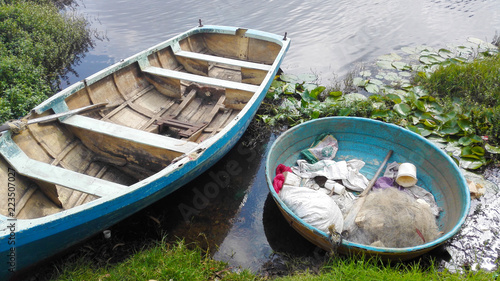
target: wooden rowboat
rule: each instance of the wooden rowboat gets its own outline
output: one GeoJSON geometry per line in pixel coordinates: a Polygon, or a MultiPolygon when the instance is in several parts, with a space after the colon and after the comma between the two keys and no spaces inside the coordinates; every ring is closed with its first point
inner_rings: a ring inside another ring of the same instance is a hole
{"type": "Polygon", "coordinates": [[[457,166],[450,157],[426,139],[406,129],[390,124],[369,119],[353,117],[332,117],[318,119],[301,124],[283,133],[273,144],[268,153],[266,163],[266,177],[270,192],[283,215],[293,228],[308,240],[319,247],[328,251],[335,249],[342,254],[363,254],[367,256],[376,255],[386,260],[408,260],[419,256],[442,244],[458,232],[465,220],[470,206],[470,197],[466,181],[457,166]],[[339,148],[334,160],[362,159],[366,164],[361,171],[369,180],[374,175],[389,150],[394,150],[390,161],[415,163],[418,173],[418,185],[429,191],[433,194],[438,205],[443,210],[438,219],[438,227],[444,234],[437,239],[415,247],[399,248],[386,248],[363,245],[344,240],[338,245],[333,243],[330,235],[309,225],[291,211],[283,202],[273,188],[273,182],[276,167],[280,164],[288,166],[295,166],[302,150],[309,148],[317,136],[323,133],[330,133],[338,140],[339,148]]]}
{"type": "Polygon", "coordinates": [[[18,133],[7,131],[0,136],[0,260],[2,277],[49,257],[110,226],[174,191],[203,172],[225,155],[242,136],[264,97],[289,47],[290,38],[249,29],[213,26],[200,26],[115,64],[58,93],[35,108],[28,118],[27,128],[18,133]],[[58,120],[48,123],[28,122],[37,118],[53,115],[60,114],[58,120]],[[99,108],[79,114],[68,114],[92,104],[99,108]]]}

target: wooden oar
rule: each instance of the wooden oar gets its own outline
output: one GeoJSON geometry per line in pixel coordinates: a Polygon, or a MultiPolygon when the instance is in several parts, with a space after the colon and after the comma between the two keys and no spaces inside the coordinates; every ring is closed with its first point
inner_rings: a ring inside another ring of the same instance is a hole
{"type": "Polygon", "coordinates": [[[359,211],[364,203],[367,194],[371,189],[376,181],[380,173],[386,164],[393,152],[391,149],[386,156],[380,167],[378,169],[366,188],[358,197],[353,207],[351,208],[344,221],[344,231],[351,232],[353,227],[355,219],[356,218],[359,211]]]}
{"type": "MultiPolygon", "coordinates": [[[[27,120],[26,125],[31,125],[31,124],[48,122],[56,120],[62,117],[63,117],[80,113],[88,111],[97,109],[107,105],[107,103],[98,103],[100,104],[95,104],[63,112],[42,117],[33,119],[27,120]]],[[[8,124],[11,124],[15,122],[22,122],[24,121],[17,120],[16,121],[8,122],[0,126],[0,132],[8,131],[12,127],[8,124]]]]}

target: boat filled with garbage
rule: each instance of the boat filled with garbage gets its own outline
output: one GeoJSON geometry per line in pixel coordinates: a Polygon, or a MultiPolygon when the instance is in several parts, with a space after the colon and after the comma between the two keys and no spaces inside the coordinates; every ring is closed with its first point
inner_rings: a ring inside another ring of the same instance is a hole
{"type": "Polygon", "coordinates": [[[270,192],[287,221],[301,234],[311,242],[326,250],[333,250],[343,254],[358,253],[380,256],[385,259],[405,260],[416,257],[440,245],[457,233],[463,223],[468,212],[470,199],[466,181],[451,158],[424,138],[401,127],[369,119],[353,117],[332,117],[318,119],[301,124],[283,133],[275,142],[269,151],[266,166],[266,176],[270,192]]]}

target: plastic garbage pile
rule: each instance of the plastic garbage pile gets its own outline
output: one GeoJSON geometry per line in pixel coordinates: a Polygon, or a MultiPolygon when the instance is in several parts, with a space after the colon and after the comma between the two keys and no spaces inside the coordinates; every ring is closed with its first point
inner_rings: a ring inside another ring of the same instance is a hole
{"type": "Polygon", "coordinates": [[[401,164],[394,162],[388,164],[383,176],[377,179],[371,191],[365,196],[364,200],[359,200],[355,194],[364,191],[370,182],[360,171],[366,165],[362,160],[354,159],[347,161],[337,161],[333,160],[339,148],[339,142],[330,134],[319,135],[310,147],[301,152],[301,156],[295,166],[287,167],[282,164],[278,165],[273,183],[274,188],[280,198],[294,214],[310,225],[326,233],[330,231],[341,233],[345,240],[375,247],[395,248],[412,247],[435,240],[440,234],[436,221],[441,211],[431,193],[417,185],[416,169],[414,165],[410,163],[401,164]],[[348,213],[353,210],[356,203],[361,204],[352,227],[345,229],[344,220],[348,213]]]}

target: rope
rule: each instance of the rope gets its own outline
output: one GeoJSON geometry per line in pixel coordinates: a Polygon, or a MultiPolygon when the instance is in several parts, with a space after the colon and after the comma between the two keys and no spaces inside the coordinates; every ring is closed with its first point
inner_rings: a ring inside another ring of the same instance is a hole
{"type": "Polygon", "coordinates": [[[11,122],[7,123],[7,126],[8,124],[10,130],[14,133],[17,134],[26,129],[28,120],[26,119],[23,119],[19,120],[15,120],[11,122]]]}
{"type": "Polygon", "coordinates": [[[330,233],[330,242],[331,246],[330,253],[332,256],[337,254],[339,246],[342,244],[343,238],[341,234],[342,233],[337,232],[334,225],[330,225],[328,228],[328,229],[330,233]]]}

